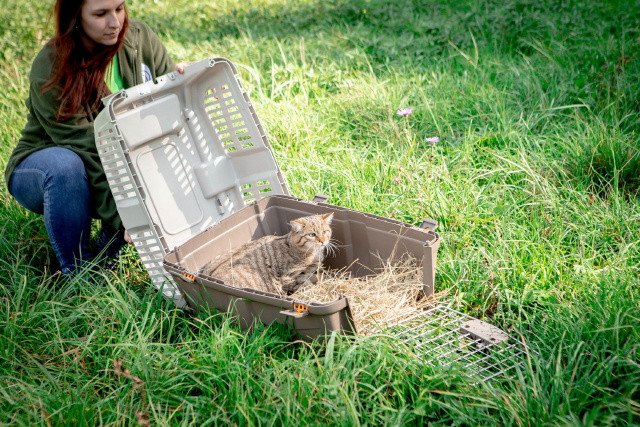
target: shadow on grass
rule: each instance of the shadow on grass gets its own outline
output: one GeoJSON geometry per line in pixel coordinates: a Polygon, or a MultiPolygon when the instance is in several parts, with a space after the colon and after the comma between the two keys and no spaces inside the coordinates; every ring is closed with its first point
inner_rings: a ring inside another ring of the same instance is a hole
{"type": "MultiPolygon", "coordinates": [[[[215,5],[205,4],[168,10],[155,8],[141,10],[133,16],[146,22],[163,35],[185,46],[203,44],[238,46],[234,41],[247,39],[239,45],[256,51],[254,63],[261,63],[277,53],[272,43],[297,46],[304,41],[304,55],[312,59],[329,58],[332,66],[338,61],[347,61],[349,67],[371,67],[378,72],[396,68],[400,72],[410,66],[415,72],[432,72],[437,64],[446,64],[453,73],[464,75],[478,71],[478,65],[489,71],[486,80],[509,91],[518,82],[522,87],[515,88],[519,99],[528,99],[533,91],[542,91],[554,101],[554,105],[586,104],[605,111],[612,102],[621,127],[631,130],[640,130],[640,123],[635,112],[640,104],[640,80],[630,77],[640,75],[640,12],[604,1],[586,3],[578,2],[505,2],[486,0],[482,2],[419,0],[397,2],[385,0],[331,0],[302,2],[291,1],[268,4],[249,2],[220,15],[215,5]],[[513,82],[500,68],[490,64],[494,59],[498,63],[513,63],[524,72],[530,66],[538,75],[539,87],[531,89],[521,75],[513,82]],[[349,55],[367,59],[358,64],[349,55]]],[[[545,107],[546,99],[542,99],[535,107],[545,107]]]]}
{"type": "Polygon", "coordinates": [[[470,24],[469,6],[458,9],[433,1],[392,2],[380,0],[358,0],[352,1],[334,0],[298,3],[294,1],[275,5],[249,6],[235,9],[223,15],[217,15],[214,6],[204,7],[194,11],[183,8],[178,12],[166,13],[161,10],[142,10],[136,15],[161,33],[184,45],[218,41],[222,39],[247,37],[257,40],[280,40],[304,38],[308,40],[320,40],[338,36],[342,33],[349,34],[348,44],[363,44],[367,52],[375,61],[385,62],[393,55],[408,54],[415,60],[430,54],[443,53],[451,40],[460,44],[470,39],[464,28],[470,24]]]}

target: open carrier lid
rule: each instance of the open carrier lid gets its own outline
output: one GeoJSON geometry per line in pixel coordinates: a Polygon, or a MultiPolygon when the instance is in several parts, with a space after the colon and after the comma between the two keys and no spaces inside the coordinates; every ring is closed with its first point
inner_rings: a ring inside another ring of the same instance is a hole
{"type": "Polygon", "coordinates": [[[269,195],[288,195],[287,186],[276,162],[262,126],[246,93],[240,84],[235,66],[225,58],[210,58],[191,64],[183,74],[173,72],[152,81],[116,93],[102,100],[106,106],[97,117],[94,124],[97,149],[120,216],[155,286],[180,306],[186,305],[179,291],[162,265],[163,257],[177,245],[205,230],[241,208],[269,195]]]}

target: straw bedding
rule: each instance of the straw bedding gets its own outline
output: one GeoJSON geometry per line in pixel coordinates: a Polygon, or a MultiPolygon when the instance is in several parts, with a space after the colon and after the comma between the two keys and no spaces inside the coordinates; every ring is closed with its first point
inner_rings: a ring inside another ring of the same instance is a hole
{"type": "Polygon", "coordinates": [[[334,301],[341,295],[346,296],[349,300],[354,322],[359,333],[364,333],[379,330],[392,319],[417,310],[422,310],[432,307],[434,301],[432,297],[426,298],[423,291],[422,274],[422,268],[415,266],[414,260],[409,259],[393,264],[387,262],[378,274],[364,277],[350,277],[349,273],[343,270],[337,271],[323,271],[318,276],[318,281],[316,285],[303,288],[294,293],[291,297],[304,301],[319,303],[326,303],[334,301]]]}

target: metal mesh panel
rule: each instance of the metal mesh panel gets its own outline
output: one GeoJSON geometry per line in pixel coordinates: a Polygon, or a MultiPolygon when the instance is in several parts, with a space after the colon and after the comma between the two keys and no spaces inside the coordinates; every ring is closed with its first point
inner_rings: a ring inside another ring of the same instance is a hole
{"type": "Polygon", "coordinates": [[[425,311],[415,311],[390,320],[385,327],[373,332],[391,336],[405,345],[426,364],[436,367],[447,367],[456,369],[477,380],[488,380],[501,376],[512,377],[515,373],[515,368],[524,365],[527,355],[527,346],[493,326],[447,307],[439,306],[425,311]]]}

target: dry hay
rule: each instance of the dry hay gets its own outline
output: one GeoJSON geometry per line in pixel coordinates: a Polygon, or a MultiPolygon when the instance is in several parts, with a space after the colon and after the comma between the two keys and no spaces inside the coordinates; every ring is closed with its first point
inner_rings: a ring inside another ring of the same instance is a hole
{"type": "Polygon", "coordinates": [[[342,295],[348,298],[354,322],[359,333],[365,333],[382,329],[384,325],[393,319],[413,312],[417,310],[423,310],[433,307],[434,297],[425,297],[422,279],[422,267],[416,267],[414,260],[408,259],[395,263],[386,262],[380,272],[374,275],[362,277],[351,277],[346,270],[334,271],[323,271],[318,275],[318,284],[302,288],[290,296],[303,301],[318,303],[327,303],[335,301],[342,295]]]}

